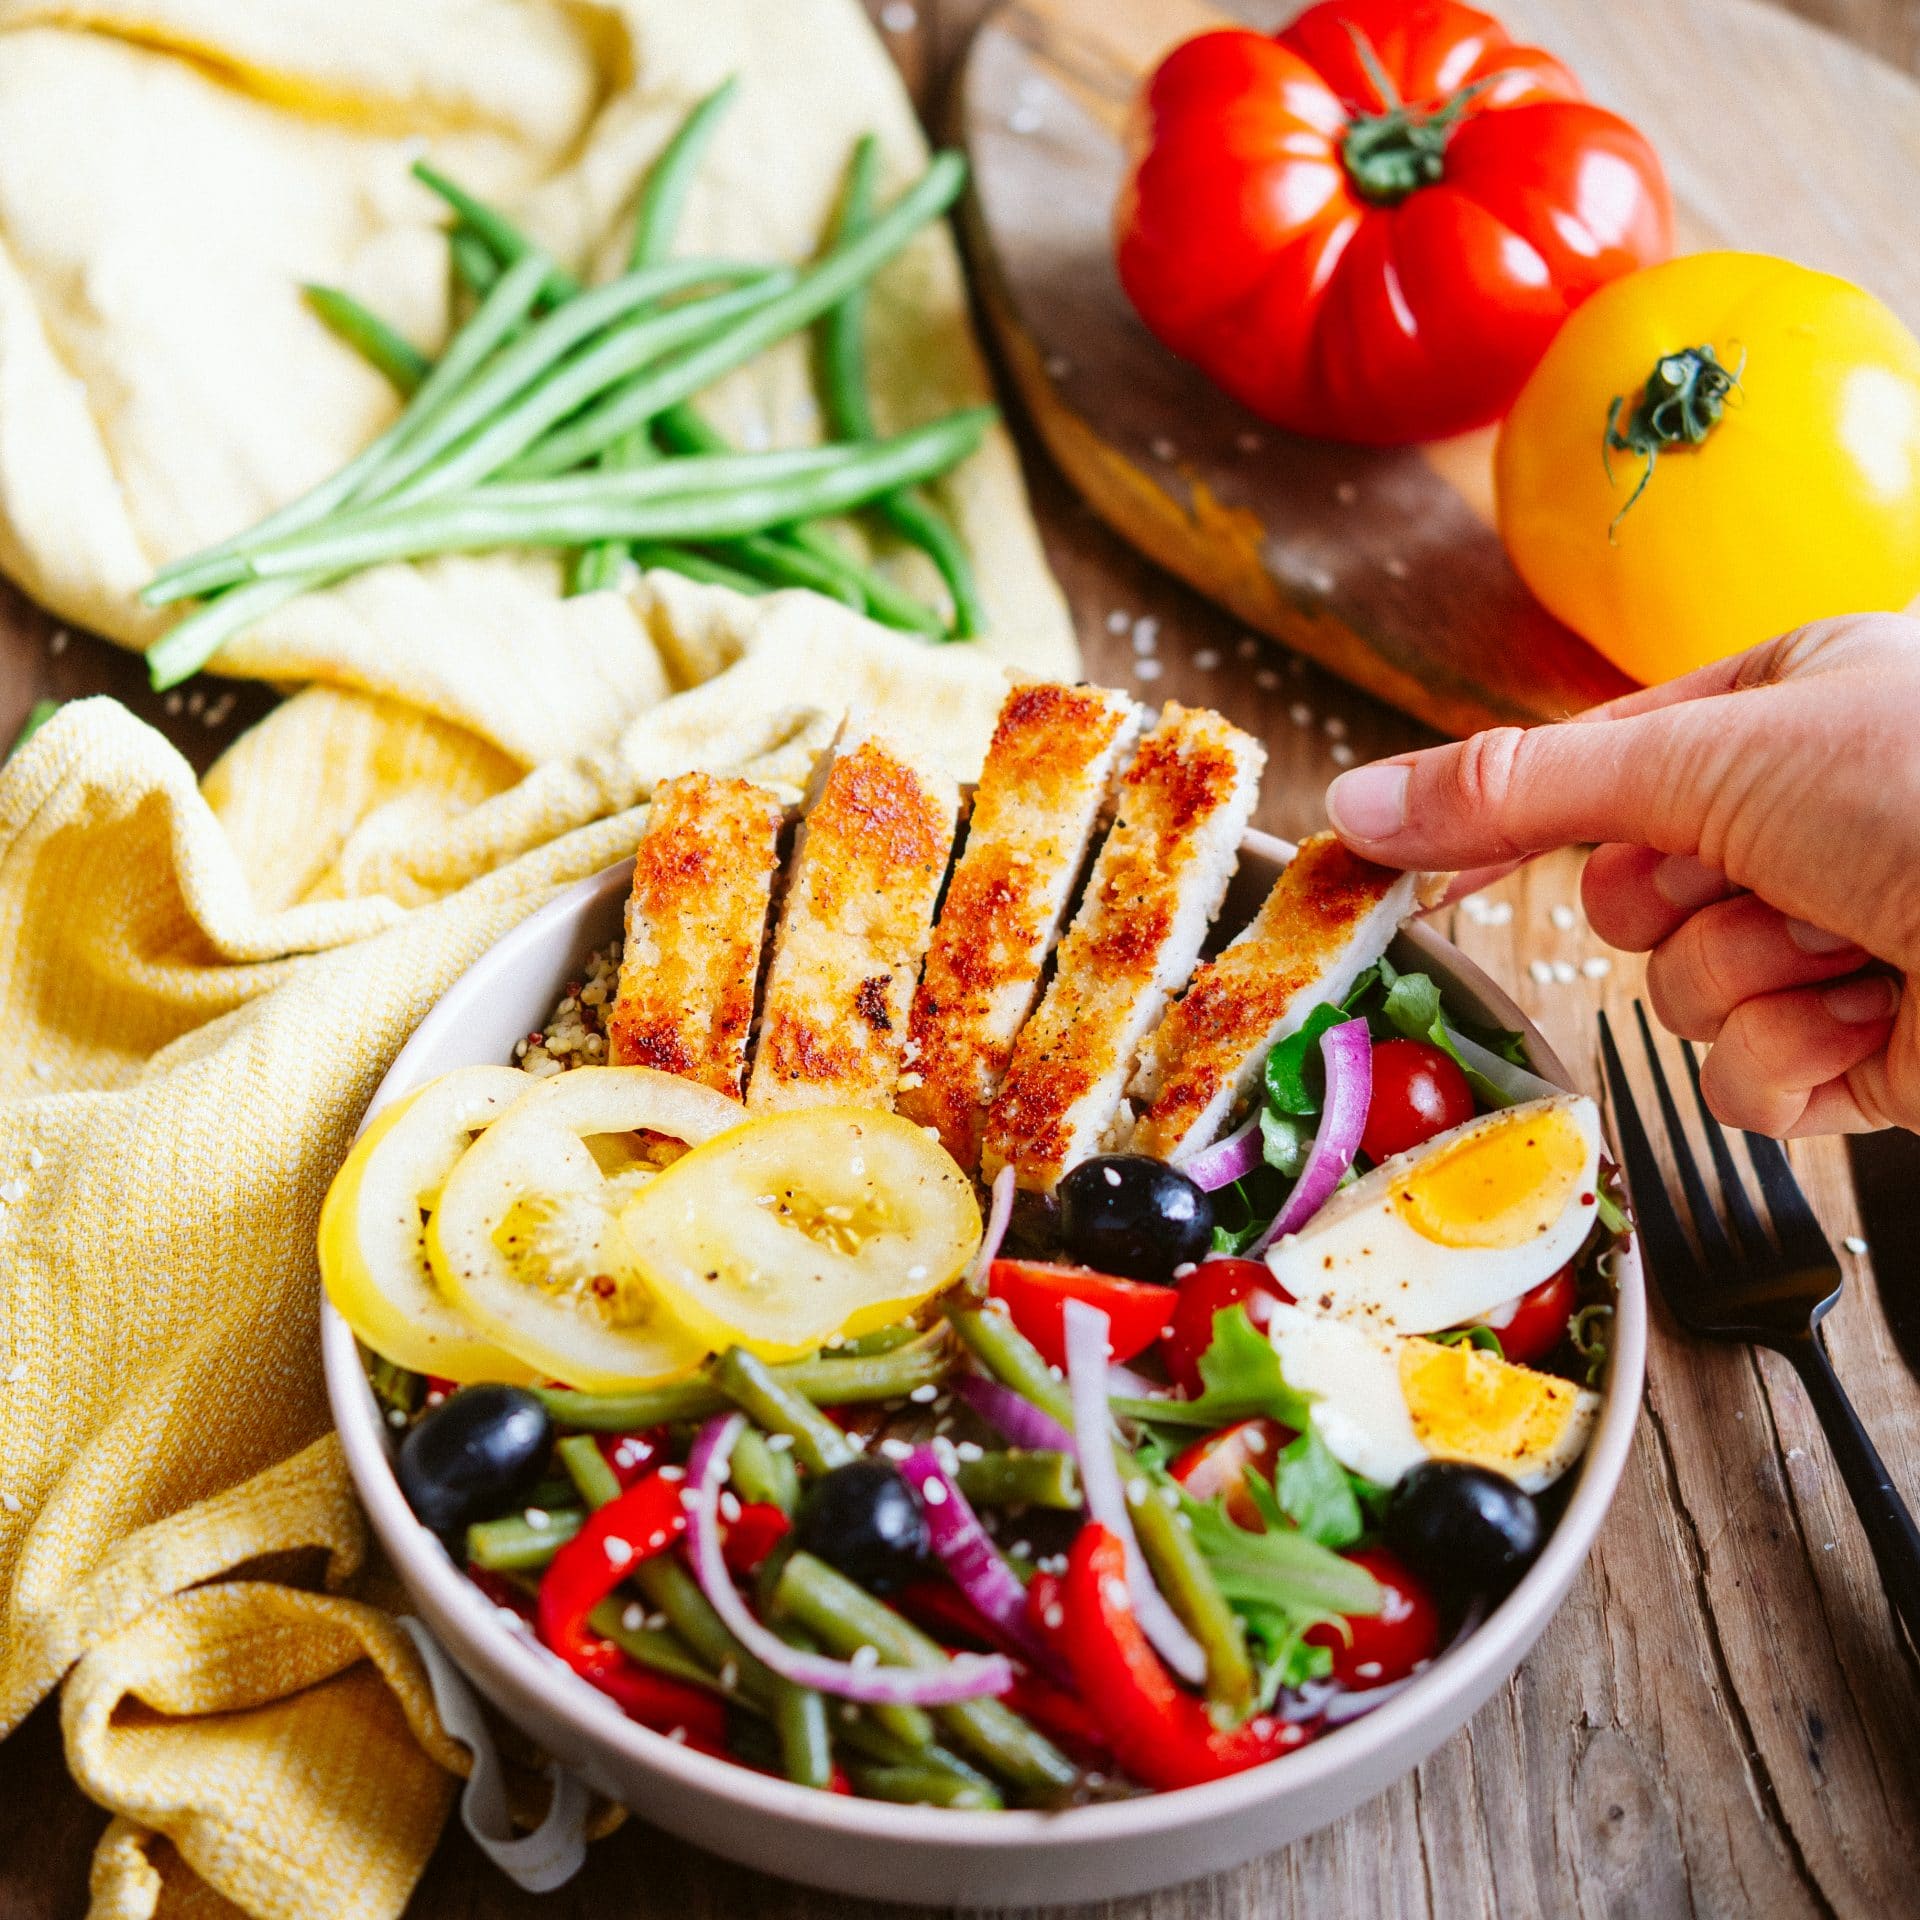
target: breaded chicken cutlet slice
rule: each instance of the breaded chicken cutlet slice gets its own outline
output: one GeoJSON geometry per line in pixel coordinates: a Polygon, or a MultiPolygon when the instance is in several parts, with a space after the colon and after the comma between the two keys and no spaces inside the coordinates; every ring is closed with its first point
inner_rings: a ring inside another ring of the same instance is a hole
{"type": "Polygon", "coordinates": [[[695,1081],[735,1098],[740,1096],[761,950],[765,939],[784,808],[776,796],[744,780],[696,772],[666,780],[656,789],[635,858],[635,871],[625,913],[625,939],[617,992],[607,1022],[609,1064],[650,1067],[695,1081]]]}
{"type": "Polygon", "coordinates": [[[1036,683],[1013,688],[1001,709],[975,795],[963,851],[949,883],[912,1010],[897,1110],[936,1131],[952,1157],[969,1172],[978,1166],[987,1109],[1008,1067],[1020,1029],[1035,1006],[1046,959],[1055,943],[1107,803],[1119,764],[1137,736],[1140,712],[1126,695],[1101,688],[1036,683]]]}
{"type": "Polygon", "coordinates": [[[1375,865],[1348,851],[1332,833],[1321,833],[1304,841],[1249,925],[1195,975],[1185,995],[1171,1008],[1145,1048],[1130,1091],[1146,1106],[1132,1134],[1131,1149],[1180,1164],[1215,1140],[1235,1107],[1252,1092],[1270,1048],[1299,1029],[1314,1006],[1341,1000],[1364,970],[1378,959],[1416,903],[1416,876],[1375,865]]]}
{"type": "Polygon", "coordinates": [[[1121,780],[1115,823],[1099,852],[1080,908],[1060,946],[1056,971],[1039,1008],[1018,1037],[1009,1071],[988,1115],[981,1170],[988,1180],[1010,1163],[1022,1188],[1049,1192],[1072,1165],[1098,1151],[1117,1116],[1138,1048],[1191,970],[1237,863],[1239,842],[1255,803],[1264,749],[1216,713],[1168,704],[1121,780]]]}
{"type": "Polygon", "coordinates": [[[947,773],[918,764],[885,739],[845,734],[832,750],[799,833],[767,978],[746,1104],[757,1111],[836,1105],[892,1108],[914,988],[931,933],[933,912],[952,849],[958,810],[958,787],[947,773]]]}

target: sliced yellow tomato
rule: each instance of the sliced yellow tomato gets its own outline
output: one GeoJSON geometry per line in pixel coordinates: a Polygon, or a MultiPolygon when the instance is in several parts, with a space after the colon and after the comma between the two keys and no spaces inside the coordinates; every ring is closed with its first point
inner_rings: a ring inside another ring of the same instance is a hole
{"type": "Polygon", "coordinates": [[[582,1067],[539,1082],[463,1156],[449,1177],[428,1226],[427,1248],[435,1277],[447,1298],[498,1344],[547,1376],[589,1391],[615,1390],[677,1377],[696,1368],[709,1349],[657,1300],[638,1272],[619,1224],[621,1206],[659,1176],[645,1146],[652,1136],[696,1145],[737,1125],[744,1111],[737,1102],[691,1082],[641,1067],[582,1067]]]}
{"type": "Polygon", "coordinates": [[[737,1344],[770,1361],[798,1357],[836,1335],[853,1336],[894,1322],[957,1278],[980,1242],[983,1224],[971,1181],[926,1130],[892,1114],[827,1107],[778,1113],[744,1123],[684,1157],[628,1200],[621,1217],[625,1235],[646,1285],[692,1331],[714,1348],[737,1344]]]}
{"type": "Polygon", "coordinates": [[[424,1247],[423,1225],[452,1169],[474,1137],[531,1088],[528,1076],[511,1068],[480,1066],[452,1071],[381,1113],[359,1139],[331,1185],[321,1212],[318,1246],[323,1284],[333,1304],[367,1348],[402,1367],[459,1381],[496,1380],[519,1383],[532,1377],[531,1369],[483,1336],[443,1296],[433,1278],[424,1247]]]}

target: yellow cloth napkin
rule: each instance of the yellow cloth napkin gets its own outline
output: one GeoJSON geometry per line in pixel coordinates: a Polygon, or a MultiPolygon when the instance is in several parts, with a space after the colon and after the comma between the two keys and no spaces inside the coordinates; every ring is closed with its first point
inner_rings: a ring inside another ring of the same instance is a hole
{"type": "Polygon", "coordinates": [[[692,766],[742,770],[794,796],[845,707],[974,775],[1007,679],[978,649],[921,647],[803,593],[756,600],[654,574],[633,590],[632,612],[663,644],[686,691],[630,721],[614,744],[514,779],[498,750],[410,707],[333,688],[299,693],[235,746],[199,789],[175,750],[109,700],[64,709],[0,775],[0,1267],[0,1736],[62,1680],[67,1755],[79,1784],[117,1815],[96,1858],[94,1914],[119,1920],[220,1910],[213,1895],[265,1920],[397,1914],[436,1839],[463,1756],[440,1729],[412,1646],[362,1585],[363,1530],[328,1423],[317,1356],[316,1211],[374,1086],[411,1029],[456,976],[528,911],[631,850],[654,781],[692,766]]]}

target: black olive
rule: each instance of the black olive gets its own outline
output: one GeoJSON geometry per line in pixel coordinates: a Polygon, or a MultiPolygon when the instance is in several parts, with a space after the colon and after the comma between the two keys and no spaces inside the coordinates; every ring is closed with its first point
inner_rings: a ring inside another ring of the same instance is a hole
{"type": "Polygon", "coordinates": [[[1209,1195],[1171,1165],[1143,1155],[1104,1155],[1083,1162],[1066,1175],[1058,1187],[1063,1243],[1073,1259],[1102,1272],[1168,1284],[1179,1266],[1203,1259],[1211,1247],[1215,1213],[1209,1195]]]}
{"type": "Polygon", "coordinates": [[[1426,1461],[1408,1470],[1395,1485],[1383,1520],[1386,1542],[1440,1591],[1455,1599],[1499,1595],[1514,1583],[1539,1551],[1544,1531],[1539,1509],[1527,1492],[1499,1472],[1460,1462],[1426,1461]]]}
{"type": "Polygon", "coordinates": [[[522,1388],[497,1383],[464,1387],[428,1413],[410,1430],[400,1448],[395,1470],[402,1490],[419,1519],[437,1534],[457,1535],[472,1522],[502,1513],[523,1501],[543,1477],[553,1440],[552,1423],[543,1403],[522,1388]]]}
{"type": "Polygon", "coordinates": [[[801,1502],[794,1525],[795,1543],[871,1590],[883,1592],[916,1574],[928,1551],[927,1525],[920,1497],[886,1460],[862,1458],[832,1470],[814,1481],[801,1502]]]}

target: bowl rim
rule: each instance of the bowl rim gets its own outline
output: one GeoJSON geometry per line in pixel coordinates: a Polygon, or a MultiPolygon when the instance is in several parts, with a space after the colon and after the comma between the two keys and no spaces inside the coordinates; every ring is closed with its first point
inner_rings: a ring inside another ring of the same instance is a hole
{"type": "MultiPolygon", "coordinates": [[[[349,1327],[322,1293],[321,1344],[329,1401],[354,1485],[379,1541],[408,1584],[415,1584],[519,1686],[546,1700],[573,1732],[695,1792],[722,1795],[740,1808],[846,1837],[930,1842],[981,1852],[1003,1847],[1061,1849],[1207,1824],[1245,1812],[1292,1787],[1306,1793],[1380,1760],[1424,1721],[1445,1715],[1464,1695],[1476,1701],[1516,1668],[1558,1607],[1603,1524],[1632,1446],[1643,1392],[1648,1308],[1636,1237],[1628,1235],[1617,1260],[1615,1329],[1598,1417],[1569,1500],[1537,1561],[1474,1631],[1379,1708],[1291,1753],[1214,1782],[1064,1810],[970,1811],[900,1805],[820,1792],[690,1748],[627,1719],[615,1704],[501,1615],[408,1508],[392,1470],[387,1433],[349,1327]]],[[[430,1049],[449,1004],[475,996],[628,889],[630,859],[577,882],[515,926],[449,986],[399,1053],[370,1100],[360,1127],[410,1086],[413,1059],[430,1049]]],[[[1447,980],[1479,998],[1502,1022],[1523,1034],[1534,1070],[1572,1091],[1570,1075],[1533,1023],[1498,983],[1437,931],[1412,919],[1400,931],[1447,980]]],[[[1250,829],[1241,853],[1285,864],[1293,844],[1250,829]]]]}

